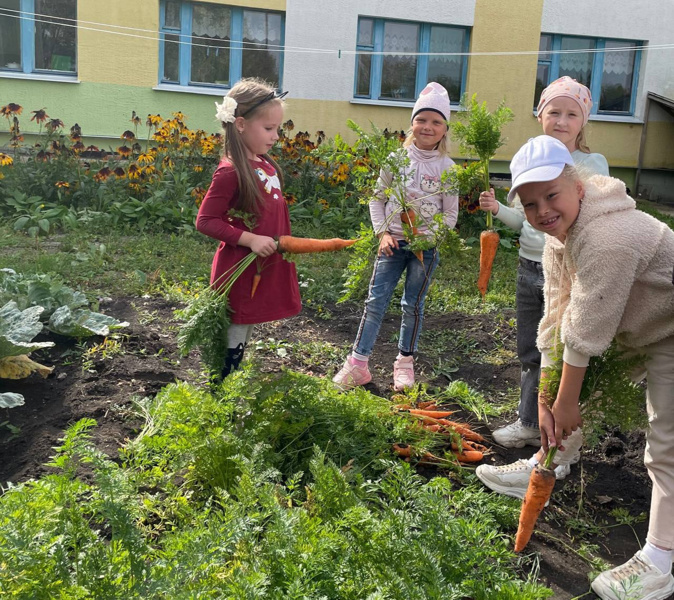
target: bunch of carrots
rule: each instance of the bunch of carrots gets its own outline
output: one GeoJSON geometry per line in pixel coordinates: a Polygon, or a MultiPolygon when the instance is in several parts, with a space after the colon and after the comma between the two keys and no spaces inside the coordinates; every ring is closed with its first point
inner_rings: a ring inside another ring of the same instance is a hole
{"type": "MultiPolygon", "coordinates": [[[[475,463],[481,461],[488,452],[487,448],[479,442],[484,442],[483,436],[473,430],[466,424],[453,421],[446,418],[452,415],[452,411],[441,410],[432,402],[421,402],[417,408],[410,405],[396,405],[396,410],[407,414],[419,420],[420,426],[428,430],[446,437],[452,453],[459,462],[466,463],[475,463]]],[[[447,461],[428,452],[422,453],[416,453],[413,447],[406,444],[394,444],[393,449],[398,455],[407,460],[414,458],[418,459],[419,464],[432,465],[438,465],[447,464],[447,461]]]]}
{"type": "MultiPolygon", "coordinates": [[[[327,239],[301,238],[287,235],[283,235],[278,238],[277,252],[291,254],[301,254],[325,252],[336,251],[344,249],[355,244],[357,240],[348,240],[337,238],[327,239]]],[[[263,266],[259,258],[257,261],[257,271],[254,276],[251,291],[251,299],[254,296],[262,277],[262,270],[263,266]]]]}

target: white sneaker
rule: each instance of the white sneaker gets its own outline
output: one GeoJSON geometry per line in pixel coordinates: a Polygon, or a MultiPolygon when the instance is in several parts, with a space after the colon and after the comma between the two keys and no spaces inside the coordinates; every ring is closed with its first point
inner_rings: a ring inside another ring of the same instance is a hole
{"type": "Polygon", "coordinates": [[[519,418],[516,422],[493,431],[492,436],[495,442],[506,448],[522,448],[526,445],[540,446],[540,432],[539,428],[533,428],[525,426],[519,418]]]}
{"type": "Polygon", "coordinates": [[[592,590],[603,600],[623,600],[627,597],[631,600],[664,600],[670,597],[674,592],[674,577],[669,573],[662,573],[643,552],[638,551],[628,562],[611,570],[602,572],[591,584],[592,590]]]}
{"type": "MultiPolygon", "coordinates": [[[[490,489],[495,492],[512,497],[520,499],[524,498],[528,486],[530,475],[533,469],[528,459],[521,459],[508,465],[499,466],[483,465],[478,466],[475,472],[478,478],[490,489]]],[[[560,465],[555,470],[556,480],[563,480],[570,472],[570,465],[560,465]]]]}

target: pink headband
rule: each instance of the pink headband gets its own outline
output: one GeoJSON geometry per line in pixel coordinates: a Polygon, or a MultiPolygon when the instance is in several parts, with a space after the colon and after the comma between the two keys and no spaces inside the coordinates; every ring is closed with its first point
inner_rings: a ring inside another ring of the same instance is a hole
{"type": "Polygon", "coordinates": [[[580,106],[583,116],[583,125],[587,124],[591,108],[593,104],[590,91],[586,86],[567,76],[563,76],[552,83],[543,90],[541,94],[537,110],[540,116],[542,111],[548,102],[555,98],[562,97],[569,97],[576,101],[580,106]]]}

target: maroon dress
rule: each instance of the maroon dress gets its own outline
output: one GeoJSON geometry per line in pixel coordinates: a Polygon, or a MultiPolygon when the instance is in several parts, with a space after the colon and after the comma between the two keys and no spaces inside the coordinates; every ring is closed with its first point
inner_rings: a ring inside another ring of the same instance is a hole
{"type": "MultiPolygon", "coordinates": [[[[281,254],[276,253],[266,258],[259,257],[240,275],[229,293],[229,304],[232,311],[231,322],[237,324],[256,324],[290,317],[300,313],[301,302],[295,264],[283,259],[281,254]],[[253,278],[260,267],[261,278],[253,299],[251,295],[253,278]]],[[[233,217],[228,211],[236,208],[239,190],[237,174],[233,165],[228,159],[223,159],[216,170],[209,189],[198,212],[196,227],[199,232],[221,241],[213,260],[211,272],[211,283],[222,281],[221,276],[252,251],[247,247],[237,245],[243,231],[250,231],[239,218],[233,217]]],[[[252,233],[277,238],[281,235],[290,235],[290,221],[287,207],[275,168],[261,156],[259,161],[249,161],[260,180],[260,187],[264,199],[252,233]]]]}

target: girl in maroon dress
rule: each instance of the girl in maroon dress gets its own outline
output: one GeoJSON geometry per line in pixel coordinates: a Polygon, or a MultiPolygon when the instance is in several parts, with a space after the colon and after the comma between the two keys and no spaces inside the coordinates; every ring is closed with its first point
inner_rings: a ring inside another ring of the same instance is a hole
{"type": "Polygon", "coordinates": [[[301,308],[299,289],[295,265],[284,260],[278,252],[276,239],[282,235],[290,235],[289,213],[281,190],[281,177],[277,164],[267,154],[278,138],[278,130],[283,119],[283,94],[277,94],[273,88],[260,80],[244,79],[235,84],[217,107],[216,117],[221,121],[225,134],[224,154],[197,215],[196,226],[198,231],[221,242],[214,256],[211,273],[211,286],[222,284],[225,274],[251,251],[258,257],[234,283],[228,298],[231,313],[231,324],[228,330],[228,353],[222,372],[223,378],[238,367],[255,324],[281,319],[298,314],[301,308]],[[252,298],[253,279],[258,272],[262,275],[252,298]]]}

